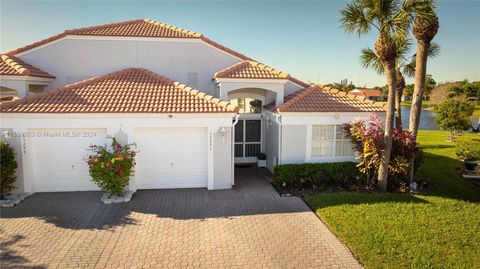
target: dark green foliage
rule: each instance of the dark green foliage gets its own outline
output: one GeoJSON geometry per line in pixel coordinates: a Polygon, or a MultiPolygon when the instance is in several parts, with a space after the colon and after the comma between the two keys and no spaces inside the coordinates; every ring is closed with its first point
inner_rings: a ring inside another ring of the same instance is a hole
{"type": "Polygon", "coordinates": [[[260,153],[257,155],[257,159],[260,160],[266,160],[267,158],[267,157],[265,153],[260,153]]]}
{"type": "Polygon", "coordinates": [[[470,127],[471,123],[470,117],[471,117],[475,109],[474,103],[468,101],[456,99],[447,99],[442,103],[438,105],[434,106],[433,111],[436,113],[435,117],[435,121],[440,129],[447,130],[451,131],[451,138],[454,138],[454,132],[464,130],[470,127]]]}
{"type": "Polygon", "coordinates": [[[8,195],[14,188],[14,184],[16,180],[16,176],[15,173],[18,166],[15,157],[15,153],[13,147],[6,143],[2,141],[0,143],[0,159],[1,165],[0,170],[1,168],[0,175],[0,199],[4,199],[6,195],[8,195]]]}
{"type": "Polygon", "coordinates": [[[480,101],[480,81],[474,82],[469,83],[468,81],[463,81],[461,85],[458,85],[449,90],[451,91],[450,92],[449,97],[463,97],[469,99],[480,101]]]}
{"type": "Polygon", "coordinates": [[[310,186],[314,187],[325,186],[336,186],[345,188],[349,188],[362,185],[365,182],[364,177],[359,171],[357,167],[357,163],[351,162],[340,162],[338,163],[318,163],[292,164],[280,165],[275,167],[274,178],[274,184],[283,189],[294,190],[298,190],[310,186]]]}

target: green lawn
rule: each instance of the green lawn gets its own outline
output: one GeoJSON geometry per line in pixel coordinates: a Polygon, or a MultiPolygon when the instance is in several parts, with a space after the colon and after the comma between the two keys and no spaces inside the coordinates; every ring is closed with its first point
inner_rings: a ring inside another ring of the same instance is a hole
{"type": "MultiPolygon", "coordinates": [[[[449,132],[439,131],[421,131],[418,137],[425,153],[424,163],[420,168],[419,174],[433,184],[432,189],[428,194],[411,196],[406,194],[324,193],[306,197],[307,202],[327,225],[352,251],[357,259],[368,268],[480,268],[480,189],[472,184],[461,179],[456,170],[457,164],[454,143],[445,141],[449,132]]],[[[460,139],[471,139],[480,135],[464,134],[460,139]]]]}
{"type": "MultiPolygon", "coordinates": [[[[428,100],[423,100],[422,103],[422,108],[427,109],[427,108],[431,108],[432,106],[428,100]]],[[[401,107],[411,107],[411,102],[413,101],[402,101],[401,103],[401,107]]]]}

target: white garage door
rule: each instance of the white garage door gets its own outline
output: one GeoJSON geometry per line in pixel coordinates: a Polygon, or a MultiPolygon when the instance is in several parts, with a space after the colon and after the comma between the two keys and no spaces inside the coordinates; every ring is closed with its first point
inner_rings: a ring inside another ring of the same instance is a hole
{"type": "Polygon", "coordinates": [[[135,139],[139,152],[137,156],[137,166],[136,170],[139,189],[161,188],[190,188],[207,187],[207,133],[206,128],[158,128],[154,129],[137,129],[135,133],[135,139]]]}
{"type": "Polygon", "coordinates": [[[90,144],[98,144],[102,145],[106,143],[106,129],[34,129],[30,130],[35,136],[32,143],[34,172],[33,189],[37,192],[60,191],[77,191],[98,190],[98,188],[90,179],[88,170],[88,166],[85,160],[88,155],[87,149],[90,144]]]}

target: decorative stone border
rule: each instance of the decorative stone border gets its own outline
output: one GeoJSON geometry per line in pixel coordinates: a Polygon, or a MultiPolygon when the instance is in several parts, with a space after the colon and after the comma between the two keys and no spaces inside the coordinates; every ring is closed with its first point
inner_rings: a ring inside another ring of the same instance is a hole
{"type": "Polygon", "coordinates": [[[0,208],[14,207],[14,206],[18,204],[26,198],[31,195],[33,194],[31,193],[21,193],[17,194],[12,194],[7,196],[6,199],[2,200],[0,200],[0,208]]]}
{"type": "Polygon", "coordinates": [[[106,193],[102,195],[101,200],[104,204],[109,204],[120,203],[129,202],[134,192],[132,191],[128,191],[122,196],[118,196],[114,195],[110,196],[106,193]]]}

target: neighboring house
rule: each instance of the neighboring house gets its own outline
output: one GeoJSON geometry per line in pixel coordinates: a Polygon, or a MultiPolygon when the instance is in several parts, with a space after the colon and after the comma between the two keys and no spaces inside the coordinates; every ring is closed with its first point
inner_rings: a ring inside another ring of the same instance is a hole
{"type": "Polygon", "coordinates": [[[369,100],[376,101],[385,101],[386,99],[386,97],[380,90],[372,88],[357,88],[350,91],[349,90],[349,94],[350,94],[363,97],[369,100]]]}
{"type": "Polygon", "coordinates": [[[269,67],[210,40],[200,34],[153,21],[140,19],[125,22],[68,30],[58,35],[2,55],[1,70],[1,89],[16,92],[21,99],[0,104],[2,137],[15,146],[19,163],[19,191],[33,192],[98,190],[90,180],[85,160],[88,144],[105,144],[107,135],[116,136],[121,143],[136,143],[138,151],[135,173],[130,184],[129,189],[205,187],[209,189],[225,189],[234,185],[234,163],[255,163],[258,152],[266,152],[268,169],[273,170],[277,164],[354,160],[354,153],[348,140],[343,135],[342,124],[358,118],[366,118],[373,112],[384,112],[383,106],[364,98],[319,85],[309,85],[284,72],[269,67]]]}

